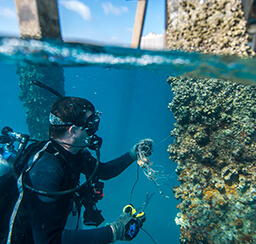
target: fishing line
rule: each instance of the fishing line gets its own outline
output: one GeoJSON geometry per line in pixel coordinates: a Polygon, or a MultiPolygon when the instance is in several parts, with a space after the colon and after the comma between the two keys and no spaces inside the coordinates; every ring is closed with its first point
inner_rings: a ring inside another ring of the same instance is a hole
{"type": "MultiPolygon", "coordinates": [[[[145,210],[149,203],[151,199],[155,193],[150,193],[152,194],[147,193],[146,196],[146,200],[138,209],[137,207],[137,212],[144,213],[145,210]]],[[[158,244],[156,242],[150,234],[145,229],[141,227],[141,228],[150,238],[153,242],[154,244],[158,244]]]]}
{"type": "Polygon", "coordinates": [[[139,166],[137,163],[137,175],[136,180],[132,188],[130,195],[130,203],[132,206],[132,198],[135,187],[139,180],[139,166]]]}
{"type": "MultiPolygon", "coordinates": [[[[148,159],[142,154],[139,149],[140,148],[138,145],[138,151],[139,159],[137,163],[137,176],[134,184],[131,190],[130,197],[130,204],[132,203],[132,199],[134,191],[135,188],[139,180],[139,168],[141,167],[143,171],[149,180],[150,180],[155,184],[159,191],[161,195],[167,198],[169,198],[169,196],[166,196],[162,191],[156,181],[153,177],[154,176],[150,176],[150,173],[152,173],[151,168],[143,166],[146,165],[149,160],[146,161],[145,159],[148,159]],[[143,165],[142,165],[138,162],[142,162],[143,165]]],[[[155,143],[155,147],[160,145],[161,144],[169,138],[172,136],[170,135],[169,135],[166,137],[156,144],[155,143]]]]}
{"type": "Polygon", "coordinates": [[[170,135],[168,135],[168,136],[155,145],[155,147],[159,146],[161,144],[165,141],[170,137],[172,136],[170,135]]]}
{"type": "MultiPolygon", "coordinates": [[[[132,206],[132,201],[134,190],[139,180],[139,172],[140,174],[139,168],[141,167],[143,171],[146,175],[148,179],[149,179],[155,184],[159,191],[161,195],[167,198],[169,198],[169,196],[166,196],[162,191],[157,183],[154,179],[153,177],[148,177],[147,173],[144,166],[141,166],[137,161],[136,175],[136,179],[132,187],[130,195],[130,203],[132,206]]],[[[140,147],[138,146],[138,151],[139,159],[138,161],[141,161],[147,163],[147,160],[145,162],[145,159],[147,159],[140,150],[139,149],[140,147]]],[[[143,228],[141,228],[150,238],[154,244],[158,244],[157,243],[149,233],[143,228]]],[[[170,135],[166,137],[154,146],[158,146],[168,139],[170,136],[170,135]]],[[[151,199],[152,195],[152,193],[150,197],[151,199]]],[[[148,173],[150,173],[149,171],[148,173]]]]}
{"type": "Polygon", "coordinates": [[[148,232],[143,228],[141,226],[141,230],[143,230],[150,238],[154,244],[158,244],[157,243],[149,233],[150,232],[148,232]]]}

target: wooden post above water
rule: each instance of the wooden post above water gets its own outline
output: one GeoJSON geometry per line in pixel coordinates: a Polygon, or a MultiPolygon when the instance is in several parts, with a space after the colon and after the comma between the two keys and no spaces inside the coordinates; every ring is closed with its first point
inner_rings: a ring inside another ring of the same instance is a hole
{"type": "Polygon", "coordinates": [[[142,31],[143,29],[145,16],[147,4],[147,0],[138,0],[136,13],[135,18],[134,26],[133,31],[131,46],[133,48],[139,48],[141,39],[142,31]]]}
{"type": "Polygon", "coordinates": [[[61,39],[61,35],[59,21],[58,11],[57,4],[57,0],[15,0],[15,3],[17,11],[19,23],[20,31],[20,36],[24,38],[32,38],[39,39],[43,37],[56,38],[61,39]]]}

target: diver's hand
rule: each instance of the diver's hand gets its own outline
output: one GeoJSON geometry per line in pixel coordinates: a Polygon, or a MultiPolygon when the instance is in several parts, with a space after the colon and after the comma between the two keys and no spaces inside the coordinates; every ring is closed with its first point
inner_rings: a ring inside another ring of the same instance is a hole
{"type": "Polygon", "coordinates": [[[110,223],[111,230],[112,228],[113,238],[112,243],[113,243],[118,240],[124,240],[129,241],[135,238],[146,219],[144,211],[138,214],[133,214],[134,210],[136,213],[136,210],[130,205],[129,205],[125,207],[123,212],[117,220],[111,224],[110,223]]]}
{"type": "Polygon", "coordinates": [[[135,160],[147,157],[151,155],[153,150],[153,140],[149,139],[146,139],[142,140],[138,143],[133,146],[129,151],[130,156],[135,160]]]}

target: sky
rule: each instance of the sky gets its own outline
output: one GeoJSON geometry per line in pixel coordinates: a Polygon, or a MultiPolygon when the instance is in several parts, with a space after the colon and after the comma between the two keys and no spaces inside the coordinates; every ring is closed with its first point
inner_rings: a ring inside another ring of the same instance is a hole
{"type": "MultiPolygon", "coordinates": [[[[59,12],[61,31],[64,41],[80,41],[98,44],[130,46],[137,4],[137,0],[57,0],[59,12]]],[[[156,34],[164,34],[164,0],[148,0],[147,10],[143,32],[143,36],[144,36],[152,32],[156,34]]],[[[0,36],[19,36],[19,27],[14,0],[0,0],[0,36]]]]}

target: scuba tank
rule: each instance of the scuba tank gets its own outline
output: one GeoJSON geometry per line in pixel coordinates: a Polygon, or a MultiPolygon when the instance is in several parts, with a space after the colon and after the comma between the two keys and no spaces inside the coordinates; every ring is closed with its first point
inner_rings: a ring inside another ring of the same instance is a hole
{"type": "Polygon", "coordinates": [[[1,217],[0,226],[0,243],[4,243],[6,240],[6,233],[8,233],[9,227],[9,220],[15,204],[17,200],[19,195],[17,187],[17,177],[20,173],[21,164],[18,168],[14,165],[18,162],[19,158],[27,144],[29,140],[29,136],[13,132],[13,130],[9,127],[4,127],[2,130],[2,134],[0,137],[0,143],[4,145],[0,149],[0,213],[1,217]],[[14,143],[18,143],[16,151],[14,147],[14,143]]]}
{"type": "Polygon", "coordinates": [[[0,157],[0,184],[1,186],[12,173],[12,168],[10,163],[8,163],[8,161],[3,158],[1,154],[0,157]]]}
{"type": "Polygon", "coordinates": [[[3,146],[0,150],[0,185],[3,185],[2,184],[6,178],[10,177],[10,175],[14,174],[14,175],[17,179],[20,173],[20,172],[24,166],[19,164],[18,162],[21,156],[29,141],[29,136],[25,134],[22,134],[14,132],[13,131],[10,127],[6,126],[1,131],[2,135],[0,137],[0,144],[3,144],[3,146]],[[16,141],[18,144],[15,151],[14,144],[16,141]]]}
{"type": "Polygon", "coordinates": [[[0,137],[0,143],[4,144],[2,148],[0,148],[0,187],[4,181],[12,174],[12,166],[15,159],[16,159],[17,153],[14,149],[13,141],[11,137],[9,136],[7,131],[12,131],[12,129],[8,127],[4,127],[2,130],[2,134],[0,137]]]}

